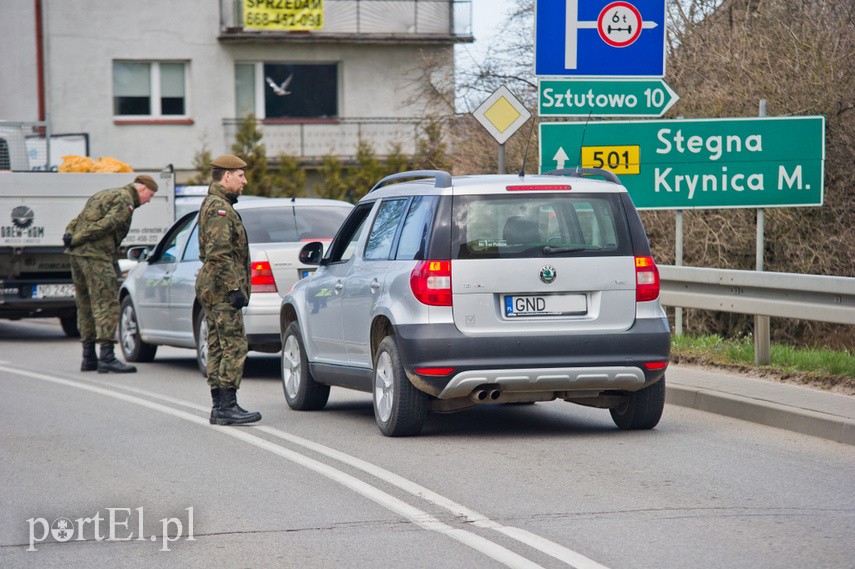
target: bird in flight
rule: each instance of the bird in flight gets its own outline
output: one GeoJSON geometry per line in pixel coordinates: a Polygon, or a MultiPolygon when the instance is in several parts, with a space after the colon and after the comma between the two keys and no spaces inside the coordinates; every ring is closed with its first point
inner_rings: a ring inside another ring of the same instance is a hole
{"type": "Polygon", "coordinates": [[[293,78],[293,72],[280,84],[282,85],[277,85],[269,76],[265,78],[267,83],[273,90],[275,94],[279,96],[283,96],[290,95],[291,91],[288,90],[288,86],[293,78]]]}

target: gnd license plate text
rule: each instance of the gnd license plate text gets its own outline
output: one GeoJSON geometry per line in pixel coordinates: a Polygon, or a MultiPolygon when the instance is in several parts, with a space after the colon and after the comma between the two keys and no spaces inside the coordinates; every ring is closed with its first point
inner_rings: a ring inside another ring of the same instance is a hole
{"type": "Polygon", "coordinates": [[[541,316],[556,316],[585,314],[587,310],[586,296],[581,294],[557,295],[519,296],[505,295],[504,300],[506,317],[541,316]]]}

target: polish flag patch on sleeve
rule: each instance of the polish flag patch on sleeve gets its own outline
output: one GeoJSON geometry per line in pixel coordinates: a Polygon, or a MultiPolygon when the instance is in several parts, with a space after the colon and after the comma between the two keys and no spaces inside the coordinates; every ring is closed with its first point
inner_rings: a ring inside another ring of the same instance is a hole
{"type": "Polygon", "coordinates": [[[226,216],[227,214],[228,213],[224,210],[220,209],[221,210],[217,210],[217,215],[222,216],[226,216]]]}
{"type": "Polygon", "coordinates": [[[133,212],[134,211],[134,207],[132,206],[128,206],[130,212],[133,212]]]}

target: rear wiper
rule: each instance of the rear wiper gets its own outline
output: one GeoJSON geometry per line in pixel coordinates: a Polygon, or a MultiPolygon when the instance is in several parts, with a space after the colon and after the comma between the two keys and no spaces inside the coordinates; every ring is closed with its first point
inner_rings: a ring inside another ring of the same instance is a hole
{"type": "Polygon", "coordinates": [[[563,253],[584,251],[588,248],[582,247],[554,247],[547,245],[542,248],[542,253],[546,255],[558,254],[563,253]]]}

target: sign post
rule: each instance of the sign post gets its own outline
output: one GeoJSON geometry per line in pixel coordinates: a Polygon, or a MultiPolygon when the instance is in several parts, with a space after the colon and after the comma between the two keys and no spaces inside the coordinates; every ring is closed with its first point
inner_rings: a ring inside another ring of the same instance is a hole
{"type": "Polygon", "coordinates": [[[495,91],[472,113],[474,117],[499,143],[498,160],[498,174],[505,174],[504,144],[532,115],[525,107],[506,87],[502,86],[495,91]]]}
{"type": "Polygon", "coordinates": [[[540,166],[542,172],[573,165],[608,169],[618,175],[639,209],[745,208],[795,206],[820,206],[823,202],[825,147],[825,118],[821,116],[797,117],[586,122],[540,124],[540,166]]]}

